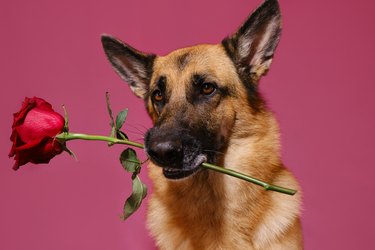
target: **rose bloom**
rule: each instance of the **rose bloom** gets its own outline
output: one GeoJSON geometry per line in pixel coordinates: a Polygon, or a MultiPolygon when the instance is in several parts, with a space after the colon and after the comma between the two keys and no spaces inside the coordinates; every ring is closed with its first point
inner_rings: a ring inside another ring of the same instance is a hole
{"type": "Polygon", "coordinates": [[[19,112],[15,113],[12,128],[12,133],[10,139],[13,143],[9,156],[10,157],[14,156],[15,162],[13,169],[16,170],[21,166],[29,162],[36,164],[43,163],[47,163],[55,156],[63,151],[63,145],[58,142],[54,137],[63,131],[65,122],[63,117],[54,111],[49,103],[42,99],[37,97],[29,98],[26,97],[19,112]]]}

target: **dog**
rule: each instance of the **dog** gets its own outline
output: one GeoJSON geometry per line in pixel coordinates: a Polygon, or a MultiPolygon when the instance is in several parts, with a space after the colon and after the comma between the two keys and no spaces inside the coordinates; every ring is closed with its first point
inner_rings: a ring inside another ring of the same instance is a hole
{"type": "Polygon", "coordinates": [[[278,0],[266,0],[255,10],[235,33],[215,45],[203,44],[176,50],[163,57],[141,52],[127,44],[109,35],[102,35],[102,43],[107,57],[118,75],[128,83],[135,95],[143,99],[154,126],[145,134],[145,150],[150,159],[149,175],[153,183],[153,193],[149,203],[147,220],[150,231],[159,249],[303,249],[303,241],[300,218],[301,188],[292,173],[285,168],[280,158],[279,129],[273,114],[267,107],[258,89],[258,81],[269,69],[281,32],[281,16],[278,0]],[[297,194],[292,196],[265,190],[260,187],[223,174],[202,168],[203,162],[210,162],[236,170],[274,184],[299,190],[297,194]]]}

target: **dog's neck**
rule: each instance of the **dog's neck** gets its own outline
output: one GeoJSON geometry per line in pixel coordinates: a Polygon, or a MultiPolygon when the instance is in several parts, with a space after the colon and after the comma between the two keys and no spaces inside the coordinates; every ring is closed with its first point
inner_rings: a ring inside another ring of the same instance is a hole
{"type": "Polygon", "coordinates": [[[282,165],[280,158],[280,148],[279,127],[271,111],[263,111],[255,115],[251,115],[245,114],[247,119],[239,118],[234,126],[238,126],[240,129],[233,129],[236,133],[232,134],[228,144],[223,165],[228,168],[243,172],[247,174],[266,181],[271,181],[274,174],[282,165]],[[264,171],[265,166],[270,171],[268,172],[264,171]]]}

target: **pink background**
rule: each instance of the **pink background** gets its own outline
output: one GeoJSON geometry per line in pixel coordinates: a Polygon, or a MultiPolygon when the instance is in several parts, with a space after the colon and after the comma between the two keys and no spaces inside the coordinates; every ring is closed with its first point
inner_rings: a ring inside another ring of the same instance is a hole
{"type": "MultiPolygon", "coordinates": [[[[102,51],[99,37],[103,33],[113,34],[142,50],[163,54],[180,47],[203,43],[217,43],[237,27],[262,0],[233,1],[111,0],[98,2],[69,0],[61,1],[40,0],[36,1],[14,0],[0,2],[0,79],[2,86],[1,96],[0,149],[0,249],[58,250],[63,249],[154,249],[154,243],[145,228],[145,203],[137,214],[124,223],[119,219],[124,201],[130,192],[130,177],[119,164],[118,157],[123,146],[115,146],[108,149],[104,142],[72,142],[68,145],[78,156],[79,162],[64,154],[52,160],[49,165],[27,165],[16,172],[11,169],[13,161],[7,157],[11,144],[9,140],[13,112],[18,110],[25,96],[39,96],[51,102],[57,111],[62,113],[61,104],[65,104],[69,111],[72,131],[105,134],[109,131],[104,95],[107,90],[111,93],[113,107],[116,112],[127,106],[130,110],[127,131],[132,139],[142,141],[142,134],[151,124],[141,101],[134,97],[109,66],[102,51]]],[[[328,1],[324,0],[302,1],[282,0],[281,5],[283,16],[283,34],[275,59],[268,76],[261,81],[262,90],[270,106],[275,112],[281,126],[284,161],[300,180],[304,194],[303,224],[306,249],[375,249],[374,236],[375,216],[374,183],[375,99],[374,62],[375,22],[374,1],[328,1]]],[[[147,179],[146,171],[142,172],[143,179],[147,179]]]]}

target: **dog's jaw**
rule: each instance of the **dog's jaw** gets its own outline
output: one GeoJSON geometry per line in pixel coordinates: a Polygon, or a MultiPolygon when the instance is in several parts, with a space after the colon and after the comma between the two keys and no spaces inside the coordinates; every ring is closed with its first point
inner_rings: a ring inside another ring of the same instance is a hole
{"type": "Polygon", "coordinates": [[[187,178],[192,176],[200,170],[202,169],[201,164],[207,161],[207,156],[202,154],[199,154],[195,159],[191,166],[189,166],[186,168],[179,169],[175,168],[163,167],[163,175],[168,179],[178,180],[187,178]]]}

